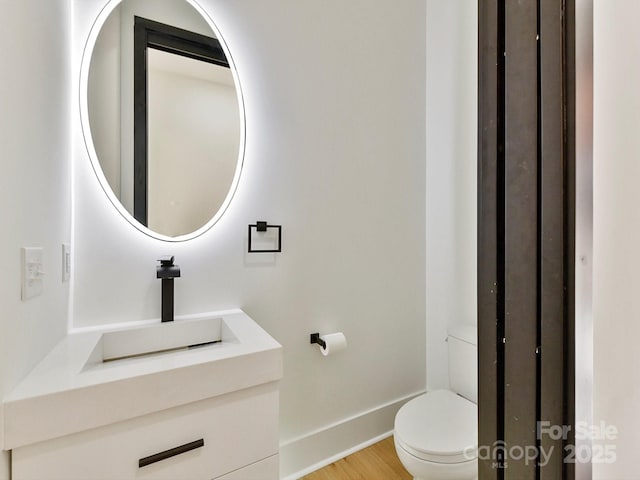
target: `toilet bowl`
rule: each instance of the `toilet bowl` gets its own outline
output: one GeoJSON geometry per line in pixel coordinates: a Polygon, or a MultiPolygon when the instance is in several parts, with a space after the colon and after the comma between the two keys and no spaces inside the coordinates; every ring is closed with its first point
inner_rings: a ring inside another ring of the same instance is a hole
{"type": "Polygon", "coordinates": [[[435,390],[419,396],[406,403],[396,414],[394,429],[394,442],[399,459],[406,469],[417,480],[472,480],[477,478],[477,380],[477,358],[476,325],[462,325],[450,329],[448,333],[449,377],[450,390],[435,390]]]}
{"type": "Polygon", "coordinates": [[[448,390],[436,390],[420,396],[410,401],[401,408],[396,416],[394,430],[394,441],[398,457],[407,470],[417,480],[471,480],[477,478],[477,408],[474,403],[448,390]]]}

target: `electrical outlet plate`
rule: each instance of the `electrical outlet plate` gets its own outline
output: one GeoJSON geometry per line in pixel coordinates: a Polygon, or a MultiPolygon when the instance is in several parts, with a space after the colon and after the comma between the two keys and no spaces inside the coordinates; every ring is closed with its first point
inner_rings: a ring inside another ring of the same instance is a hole
{"type": "Polygon", "coordinates": [[[43,290],[43,278],[44,274],[43,267],[43,249],[39,247],[22,247],[22,282],[21,297],[23,301],[27,300],[42,294],[43,290]]]}

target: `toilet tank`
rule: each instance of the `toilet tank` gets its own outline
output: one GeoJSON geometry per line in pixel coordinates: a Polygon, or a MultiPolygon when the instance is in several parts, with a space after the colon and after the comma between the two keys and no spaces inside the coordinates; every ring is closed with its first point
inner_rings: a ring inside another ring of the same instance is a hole
{"type": "Polygon", "coordinates": [[[478,376],[477,355],[477,326],[472,324],[452,326],[448,331],[448,345],[449,375],[450,389],[477,404],[477,380],[478,376]]]}

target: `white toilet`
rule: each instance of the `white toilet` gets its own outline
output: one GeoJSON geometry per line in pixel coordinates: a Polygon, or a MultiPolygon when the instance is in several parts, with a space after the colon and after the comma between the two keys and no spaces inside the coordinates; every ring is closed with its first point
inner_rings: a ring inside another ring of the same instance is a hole
{"type": "Polygon", "coordinates": [[[439,390],[431,391],[408,402],[399,410],[395,418],[394,439],[396,450],[400,460],[408,472],[417,480],[472,480],[477,478],[477,346],[475,325],[464,325],[449,329],[448,336],[449,370],[450,390],[439,390]]]}

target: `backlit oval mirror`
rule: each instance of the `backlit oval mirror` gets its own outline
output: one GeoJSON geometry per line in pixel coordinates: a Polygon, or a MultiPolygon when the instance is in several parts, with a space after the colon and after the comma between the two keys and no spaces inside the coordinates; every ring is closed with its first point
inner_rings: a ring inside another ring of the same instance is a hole
{"type": "Polygon", "coordinates": [[[82,127],[91,161],[105,191],[118,210],[137,228],[157,238],[175,241],[190,239],[204,232],[216,222],[228,206],[238,182],[244,153],[244,110],[237,75],[229,52],[214,23],[196,2],[185,0],[112,0],[101,12],[90,34],[82,63],[81,100],[82,127]]]}

